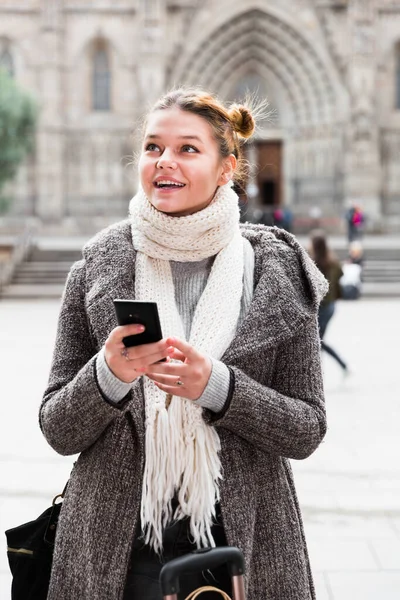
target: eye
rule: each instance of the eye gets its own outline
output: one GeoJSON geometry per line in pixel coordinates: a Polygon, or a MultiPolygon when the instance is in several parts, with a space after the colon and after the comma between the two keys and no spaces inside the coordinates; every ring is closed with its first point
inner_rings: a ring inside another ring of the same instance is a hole
{"type": "Polygon", "coordinates": [[[197,153],[199,152],[197,148],[195,146],[191,145],[185,145],[182,147],[182,151],[190,153],[197,153]]]}
{"type": "Polygon", "coordinates": [[[156,151],[160,151],[160,149],[158,145],[153,143],[148,143],[150,144],[145,145],[145,151],[153,152],[156,151]]]}

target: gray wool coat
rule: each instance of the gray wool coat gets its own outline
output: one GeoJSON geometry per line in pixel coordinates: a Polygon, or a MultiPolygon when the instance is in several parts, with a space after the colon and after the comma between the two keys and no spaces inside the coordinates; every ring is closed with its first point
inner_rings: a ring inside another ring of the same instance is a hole
{"type": "MultiPolygon", "coordinates": [[[[318,447],[326,432],[326,423],[317,321],[318,304],[328,288],[325,280],[292,235],[274,228],[244,224],[241,232],[251,243],[255,252],[254,295],[247,315],[222,359],[234,371],[235,381],[232,399],[227,409],[217,414],[204,410],[204,419],[217,428],[220,437],[223,478],[221,485],[221,512],[228,544],[242,548],[245,558],[247,600],[310,600],[315,596],[300,512],[289,459],[305,459],[318,447]]],[[[132,245],[129,222],[125,220],[101,232],[85,246],[82,259],[72,267],[64,292],[50,377],[40,410],[40,425],[49,444],[61,455],[80,454],[72,472],[60,517],[48,600],[121,600],[132,542],[138,520],[144,462],[144,405],[141,379],[136,380],[130,393],[120,407],[111,406],[102,395],[96,381],[95,363],[97,354],[116,323],[112,299],[134,297],[135,252],[132,245]]]]}

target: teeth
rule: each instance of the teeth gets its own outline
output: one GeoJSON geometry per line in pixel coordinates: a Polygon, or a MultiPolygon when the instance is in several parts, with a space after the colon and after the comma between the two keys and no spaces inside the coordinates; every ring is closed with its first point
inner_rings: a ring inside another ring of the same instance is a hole
{"type": "Polygon", "coordinates": [[[166,186],[166,185],[170,186],[183,187],[184,185],[184,184],[171,181],[167,180],[157,181],[156,184],[158,186],[166,186]]]}

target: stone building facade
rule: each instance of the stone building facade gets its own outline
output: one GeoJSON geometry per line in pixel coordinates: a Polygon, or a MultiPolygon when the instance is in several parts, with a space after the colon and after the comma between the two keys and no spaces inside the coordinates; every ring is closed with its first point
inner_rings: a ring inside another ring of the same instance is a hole
{"type": "Polygon", "coordinates": [[[250,203],[289,206],[296,215],[306,214],[317,205],[325,215],[339,215],[350,201],[361,204],[374,223],[387,229],[400,227],[400,0],[189,0],[0,0],[0,61],[20,83],[37,97],[41,108],[35,154],[24,164],[11,188],[15,197],[14,214],[38,216],[45,222],[89,222],[123,216],[137,185],[134,163],[143,112],[164,90],[180,84],[196,84],[215,91],[224,99],[239,99],[247,91],[270,100],[270,117],[261,122],[256,139],[246,150],[253,167],[247,189],[250,203]]]}

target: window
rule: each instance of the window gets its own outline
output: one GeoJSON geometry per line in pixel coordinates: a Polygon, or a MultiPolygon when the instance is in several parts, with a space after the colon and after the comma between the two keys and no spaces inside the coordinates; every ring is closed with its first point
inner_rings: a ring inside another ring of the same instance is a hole
{"type": "Polygon", "coordinates": [[[108,52],[104,44],[95,48],[93,59],[93,69],[92,92],[92,104],[93,110],[100,111],[110,111],[111,109],[110,97],[111,77],[108,52]]]}
{"type": "Polygon", "coordinates": [[[395,66],[395,108],[400,111],[400,42],[396,45],[395,66]]]}
{"type": "Polygon", "coordinates": [[[7,48],[1,51],[0,52],[0,67],[2,67],[12,78],[14,75],[14,63],[13,58],[9,49],[7,48]]]}

